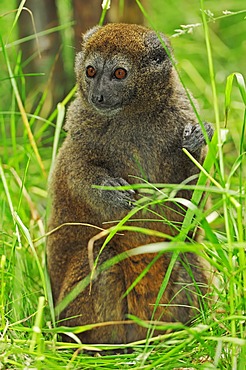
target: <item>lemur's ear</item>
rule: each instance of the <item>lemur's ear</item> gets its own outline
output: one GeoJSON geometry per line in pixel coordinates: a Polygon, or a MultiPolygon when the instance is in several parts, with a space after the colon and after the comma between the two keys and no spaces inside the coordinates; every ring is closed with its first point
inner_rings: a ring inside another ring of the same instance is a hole
{"type": "Polygon", "coordinates": [[[153,60],[154,63],[160,64],[167,58],[171,56],[172,56],[172,50],[171,45],[169,40],[165,35],[160,33],[158,36],[155,31],[151,31],[146,34],[145,39],[144,41],[146,46],[150,52],[148,54],[153,60]]]}
{"type": "Polygon", "coordinates": [[[84,34],[82,34],[82,40],[81,44],[83,48],[83,44],[88,41],[89,38],[101,28],[103,27],[100,26],[94,26],[94,27],[90,29],[84,34]]]}

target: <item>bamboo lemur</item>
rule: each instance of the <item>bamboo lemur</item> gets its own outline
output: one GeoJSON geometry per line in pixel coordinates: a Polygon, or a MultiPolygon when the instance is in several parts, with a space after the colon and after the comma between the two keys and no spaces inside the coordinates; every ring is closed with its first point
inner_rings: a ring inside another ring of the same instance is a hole
{"type": "MultiPolygon", "coordinates": [[[[57,158],[50,185],[52,204],[49,231],[65,223],[75,222],[92,224],[101,227],[108,221],[119,220],[127,214],[137,196],[134,191],[103,190],[92,185],[118,186],[140,182],[136,178],[145,176],[150,183],[180,183],[198,172],[197,168],[182,150],[184,146],[201,162],[204,156],[205,141],[200,126],[170,58],[171,50],[168,39],[161,34],[161,41],[155,32],[139,25],[119,24],[109,24],[103,27],[94,27],[83,36],[82,47],[76,58],[75,68],[78,88],[77,97],[68,109],[65,128],[68,133],[57,158]]],[[[129,313],[143,320],[151,320],[155,301],[170,261],[170,253],[164,253],[126,297],[122,298],[127,289],[152,260],[155,255],[150,253],[129,258],[100,273],[92,285],[91,294],[88,286],[60,315],[59,319],[65,319],[62,324],[70,326],[126,320],[129,313]]],[[[75,285],[90,273],[87,245],[89,240],[99,231],[89,226],[63,226],[48,237],[47,253],[54,303],[60,302],[75,285]]],[[[204,263],[196,254],[188,253],[181,255],[189,265],[188,270],[181,258],[176,262],[154,318],[163,321],[180,321],[186,324],[194,315],[194,307],[198,307],[197,288],[204,295],[207,283],[207,273],[204,263]]],[[[145,338],[146,329],[137,325],[116,324],[87,331],[79,335],[83,343],[125,343],[145,338]]],[[[99,264],[124,251],[160,240],[156,237],[126,231],[123,235],[115,235],[100,256],[99,264]]],[[[143,221],[146,216],[158,219],[158,215],[138,213],[136,217],[142,220],[136,225],[152,228],[173,236],[179,232],[171,224],[183,223],[184,211],[169,203],[164,209],[164,217],[157,222],[143,221]]],[[[177,196],[190,199],[192,191],[180,190],[177,196]]],[[[206,122],[205,127],[210,139],[214,130],[206,122]]],[[[98,253],[103,241],[95,245],[94,254],[98,253]]]]}

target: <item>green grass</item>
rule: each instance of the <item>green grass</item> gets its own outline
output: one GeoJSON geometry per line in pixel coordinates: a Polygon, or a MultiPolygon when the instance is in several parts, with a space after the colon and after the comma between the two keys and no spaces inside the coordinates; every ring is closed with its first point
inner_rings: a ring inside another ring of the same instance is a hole
{"type": "MultiPolygon", "coordinates": [[[[209,302],[190,328],[177,323],[164,326],[155,322],[156,327],[167,330],[161,337],[156,338],[151,335],[154,324],[141,322],[136,316],[131,319],[149,328],[147,340],[125,346],[87,346],[77,343],[69,344],[60,342],[58,333],[69,329],[56,326],[45,262],[45,234],[49,200],[47,196],[47,181],[62,137],[61,128],[64,118],[64,109],[72,98],[75,90],[71,91],[48,117],[42,114],[46,99],[45,90],[34,110],[28,110],[35,91],[27,91],[26,81],[33,77],[23,74],[23,61],[18,46],[23,40],[18,40],[17,31],[18,17],[15,11],[0,18],[1,45],[0,58],[1,63],[0,120],[0,334],[0,369],[141,369],[172,369],[179,368],[244,370],[246,361],[246,259],[245,255],[246,237],[246,193],[245,158],[246,92],[244,76],[246,48],[245,39],[245,10],[242,1],[233,2],[228,0],[223,2],[203,1],[198,2],[179,0],[167,2],[156,0],[152,6],[144,10],[152,27],[171,35],[183,33],[172,40],[182,81],[198,100],[201,111],[201,119],[213,122],[216,132],[203,167],[191,202],[185,204],[188,210],[179,234],[168,243],[158,243],[151,248],[157,252],[157,257],[167,251],[174,253],[168,272],[171,273],[172,265],[180,253],[187,250],[203,255],[216,269],[220,284],[215,303],[209,302]],[[184,243],[187,233],[198,225],[204,229],[205,238],[202,243],[184,243]],[[205,212],[198,205],[203,189],[213,198],[212,207],[205,212]],[[134,349],[131,354],[114,354],[107,350],[129,348],[134,349]],[[101,356],[97,353],[100,348],[105,348],[105,355],[101,356]],[[227,10],[232,10],[235,14],[222,14],[227,10]],[[204,12],[199,9],[210,10],[213,14],[204,12]],[[82,350],[90,349],[92,355],[82,350]],[[196,25],[186,28],[180,25],[196,25]],[[194,29],[189,34],[186,29],[194,29]],[[209,178],[210,184],[205,186],[209,178]]],[[[139,207],[149,207],[154,204],[162,204],[175,197],[178,186],[142,183],[144,195],[139,207]]],[[[108,232],[108,239],[117,231],[130,229],[136,232],[152,233],[152,230],[140,230],[134,227],[134,221],[129,227],[124,224],[128,218],[134,219],[134,211],[108,232]]],[[[79,284],[61,304],[65,305],[91,282],[89,277],[79,284]]],[[[131,254],[148,253],[148,245],[131,250],[131,254]]],[[[15,5],[5,1],[6,12],[14,9],[15,5]]],[[[69,330],[71,336],[86,328],[73,328],[69,330]]],[[[108,268],[118,261],[110,259],[102,268],[108,268]]],[[[164,290],[169,278],[167,273],[160,290],[164,290]]],[[[145,268],[140,278],[146,273],[149,267],[145,268]]],[[[184,201],[175,199],[182,206],[184,201]]],[[[71,57],[70,50],[65,58],[71,57]]],[[[123,254],[118,259],[127,257],[123,254]]]]}

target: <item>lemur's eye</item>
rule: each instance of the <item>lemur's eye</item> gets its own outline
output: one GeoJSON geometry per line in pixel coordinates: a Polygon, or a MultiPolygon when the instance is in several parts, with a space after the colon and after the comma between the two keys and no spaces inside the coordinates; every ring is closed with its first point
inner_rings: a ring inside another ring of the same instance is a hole
{"type": "Polygon", "coordinates": [[[115,70],[114,73],[114,77],[117,79],[124,79],[127,75],[127,71],[123,68],[119,68],[115,70]]]}
{"type": "Polygon", "coordinates": [[[96,69],[94,67],[90,66],[89,65],[86,69],[86,73],[87,77],[92,78],[96,75],[96,69]]]}

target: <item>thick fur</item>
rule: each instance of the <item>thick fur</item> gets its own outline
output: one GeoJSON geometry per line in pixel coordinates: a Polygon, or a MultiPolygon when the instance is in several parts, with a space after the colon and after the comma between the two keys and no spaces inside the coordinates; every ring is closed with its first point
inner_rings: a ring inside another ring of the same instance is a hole
{"type": "MultiPolygon", "coordinates": [[[[95,27],[84,35],[81,52],[77,55],[75,68],[78,86],[77,97],[68,109],[66,127],[68,133],[57,158],[51,181],[52,208],[49,224],[49,231],[67,222],[87,223],[102,227],[106,221],[119,220],[126,215],[137,195],[130,191],[107,191],[91,187],[94,185],[122,185],[140,182],[130,175],[142,177],[153,183],[180,183],[198,172],[197,168],[182,151],[184,136],[189,149],[189,139],[194,156],[201,162],[204,139],[199,133],[193,146],[190,124],[198,130],[197,120],[186,94],[178,79],[170,57],[171,50],[168,40],[162,35],[162,43],[154,32],[142,26],[121,24],[110,24],[103,27],[95,27]],[[115,68],[124,68],[127,72],[126,78],[119,81],[112,77],[115,68]],[[92,78],[85,77],[87,66],[96,66],[97,74],[92,78]]],[[[61,314],[59,319],[66,319],[65,324],[71,326],[102,322],[126,320],[128,314],[135,315],[144,320],[150,320],[156,298],[170,261],[170,254],[164,254],[128,295],[122,300],[123,294],[153,258],[153,253],[129,258],[101,273],[93,283],[91,295],[87,287],[61,314]]],[[[88,226],[64,226],[49,236],[47,245],[48,265],[55,305],[61,301],[79,281],[90,273],[87,243],[98,231],[88,226]]],[[[206,292],[207,278],[206,266],[195,254],[187,253],[177,261],[168,284],[155,315],[157,320],[189,322],[196,312],[199,305],[197,294],[206,292]]],[[[125,343],[145,338],[146,329],[135,325],[121,324],[94,329],[79,335],[84,343],[125,343]]],[[[123,235],[116,235],[105,248],[99,260],[99,264],[120,253],[135,247],[161,240],[155,237],[126,231],[123,235]]],[[[164,217],[162,222],[140,221],[138,225],[158,230],[170,235],[176,235],[177,231],[169,222],[181,223],[185,212],[170,203],[160,210],[164,217]]],[[[191,199],[191,191],[180,190],[179,197],[191,199]]],[[[138,219],[155,217],[138,212],[138,219]]],[[[103,241],[95,245],[94,256],[96,256],[103,241]]]]}

